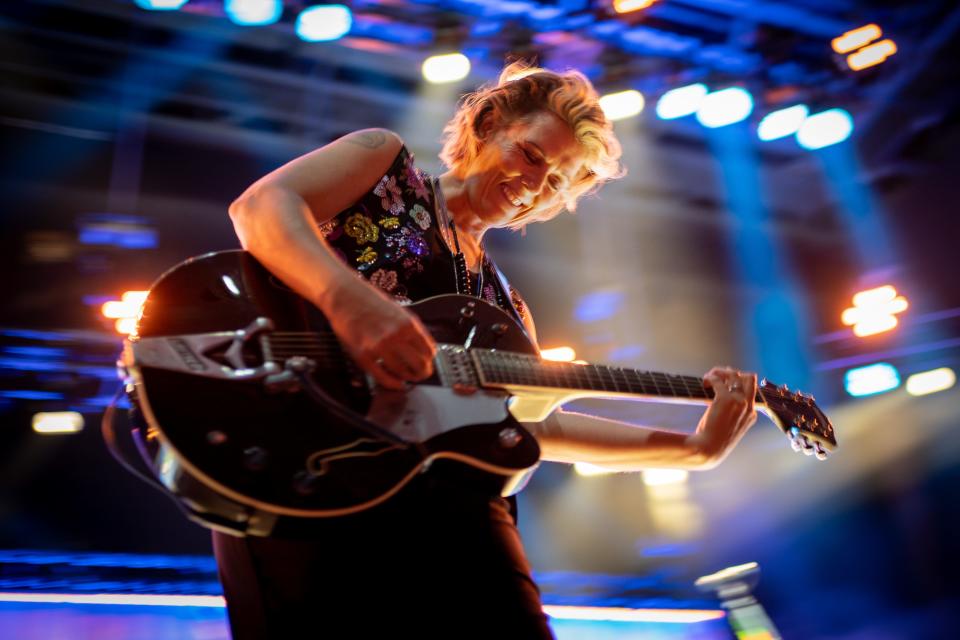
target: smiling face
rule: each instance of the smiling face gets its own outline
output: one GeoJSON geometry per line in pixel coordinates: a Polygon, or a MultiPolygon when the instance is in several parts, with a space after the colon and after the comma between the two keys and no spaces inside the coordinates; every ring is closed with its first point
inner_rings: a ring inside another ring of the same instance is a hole
{"type": "Polygon", "coordinates": [[[487,226],[504,227],[519,216],[526,216],[531,213],[548,212],[563,203],[563,192],[583,168],[583,151],[566,121],[549,111],[539,111],[516,120],[506,126],[487,125],[483,141],[483,146],[475,161],[465,168],[463,177],[467,203],[473,214],[487,226]]]}

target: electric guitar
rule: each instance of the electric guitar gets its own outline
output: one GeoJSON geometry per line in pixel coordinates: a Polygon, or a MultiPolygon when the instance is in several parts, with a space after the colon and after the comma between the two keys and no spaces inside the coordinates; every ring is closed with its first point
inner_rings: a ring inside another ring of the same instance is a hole
{"type": "MultiPolygon", "coordinates": [[[[169,270],[153,285],[142,308],[136,331],[125,343],[120,365],[131,401],[142,419],[135,433],[141,453],[160,483],[204,526],[240,534],[269,535],[282,520],[334,517],[360,512],[389,500],[417,475],[433,466],[452,468],[504,497],[519,492],[538,464],[540,447],[522,423],[543,420],[563,402],[582,397],[613,397],[707,404],[714,395],[701,379],[597,364],[560,363],[542,360],[522,329],[501,309],[469,296],[441,295],[409,305],[438,343],[433,376],[400,392],[379,388],[347,357],[320,311],[288,288],[245,251],[224,251],[192,258],[169,270]]],[[[833,427],[811,397],[762,381],[755,403],[792,441],[794,448],[824,459],[836,446],[833,427]]]]}

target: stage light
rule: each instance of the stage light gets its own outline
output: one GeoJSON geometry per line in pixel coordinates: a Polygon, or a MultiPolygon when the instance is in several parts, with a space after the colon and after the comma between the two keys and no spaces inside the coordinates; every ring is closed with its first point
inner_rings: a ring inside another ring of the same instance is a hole
{"type": "Polygon", "coordinates": [[[945,390],[954,386],[956,382],[956,376],[953,370],[947,367],[940,368],[914,374],[908,377],[905,386],[907,392],[912,395],[917,396],[925,395],[945,390]]]}
{"type": "Polygon", "coordinates": [[[115,328],[118,333],[127,335],[134,332],[140,308],[148,295],[148,291],[126,291],[119,301],[113,300],[105,302],[100,309],[105,318],[116,319],[115,328]]]}
{"type": "Polygon", "coordinates": [[[134,0],[135,4],[142,9],[159,11],[166,10],[176,10],[181,8],[189,0],[134,0]]]}
{"type": "Polygon", "coordinates": [[[624,296],[622,292],[613,290],[601,290],[585,294],[578,300],[574,312],[574,316],[578,321],[587,323],[594,322],[611,318],[618,312],[624,301],[624,296]]]}
{"type": "Polygon", "coordinates": [[[606,475],[610,475],[616,473],[615,471],[599,466],[583,462],[578,462],[574,464],[574,470],[579,476],[586,477],[592,477],[606,475]]]}
{"type": "Polygon", "coordinates": [[[647,486],[662,486],[667,485],[682,484],[687,482],[689,474],[686,470],[678,469],[647,469],[642,472],[643,483],[647,486]]]}
{"type": "Polygon", "coordinates": [[[852,326],[854,334],[858,337],[864,337],[888,331],[896,327],[898,323],[896,315],[907,310],[909,303],[903,296],[898,296],[895,288],[889,285],[880,287],[860,292],[853,296],[853,307],[845,309],[841,316],[842,323],[846,326],[852,326]]]}
{"type": "Polygon", "coordinates": [[[897,388],[900,384],[900,377],[896,368],[886,363],[879,363],[849,370],[845,374],[844,379],[845,389],[849,395],[856,397],[866,396],[885,392],[897,388]]]}
{"type": "Polygon", "coordinates": [[[810,150],[815,150],[844,141],[851,135],[853,128],[853,120],[849,113],[842,109],[836,108],[808,116],[803,122],[796,134],[797,140],[801,147],[810,150]]]}
{"type": "Polygon", "coordinates": [[[548,349],[544,349],[540,351],[540,356],[542,359],[560,362],[570,362],[576,359],[576,354],[573,348],[566,346],[548,349]]]}
{"type": "Polygon", "coordinates": [[[32,419],[32,428],[34,432],[44,434],[64,434],[77,433],[83,430],[84,426],[84,420],[82,414],[72,411],[64,412],[43,412],[35,414],[32,419]]]}
{"type": "Polygon", "coordinates": [[[677,88],[664,93],[657,102],[656,113],[659,118],[667,120],[683,117],[697,112],[701,102],[708,93],[708,88],[700,83],[677,88]]]}
{"type": "Polygon", "coordinates": [[[232,22],[242,26],[259,26],[273,24],[280,19],[283,9],[282,0],[226,0],[224,6],[225,12],[232,22]]]}
{"type": "Polygon", "coordinates": [[[348,33],[352,25],[352,14],[349,8],[343,5],[335,4],[333,5],[318,5],[305,8],[298,16],[295,25],[295,31],[300,38],[308,42],[316,42],[337,40],[348,33]]]}
{"type": "Polygon", "coordinates": [[[645,101],[643,96],[639,91],[633,90],[628,90],[602,96],[599,100],[600,105],[604,113],[609,120],[614,121],[631,117],[641,113],[645,105],[645,101]]]}
{"type": "Polygon", "coordinates": [[[453,53],[428,57],[422,64],[422,72],[424,79],[433,84],[449,83],[461,80],[469,74],[471,67],[469,59],[461,53],[453,53]]]}
{"type": "Polygon", "coordinates": [[[561,605],[543,605],[543,611],[553,618],[571,620],[612,621],[621,622],[640,622],[686,624],[702,623],[706,621],[723,619],[726,614],[723,610],[669,609],[635,609],[616,607],[600,607],[561,605]]]}
{"type": "Polygon", "coordinates": [[[628,13],[644,9],[652,5],[657,0],[613,0],[613,7],[616,13],[628,13]]]}
{"type": "Polygon", "coordinates": [[[708,128],[716,128],[729,125],[747,119],[753,110],[753,100],[749,92],[739,87],[732,87],[710,93],[703,98],[696,113],[696,117],[699,123],[708,128]]]}
{"type": "Polygon", "coordinates": [[[881,36],[882,32],[879,26],[875,24],[869,24],[862,27],[847,32],[831,41],[832,49],[839,54],[845,54],[861,47],[875,40],[881,36]]]}
{"type": "Polygon", "coordinates": [[[808,114],[809,110],[807,106],[802,104],[774,111],[766,115],[758,125],[758,138],[763,141],[769,141],[795,134],[799,129],[808,114]]]}
{"type": "Polygon", "coordinates": [[[847,61],[848,65],[852,70],[857,71],[882,63],[888,58],[897,52],[896,44],[892,40],[887,39],[868,46],[848,56],[847,61]]]}

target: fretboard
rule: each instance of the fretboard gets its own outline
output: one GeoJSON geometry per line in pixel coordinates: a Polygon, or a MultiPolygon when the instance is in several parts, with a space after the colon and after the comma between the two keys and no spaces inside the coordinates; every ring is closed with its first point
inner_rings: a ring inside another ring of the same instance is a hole
{"type": "Polygon", "coordinates": [[[702,378],[645,371],[600,364],[581,364],[547,361],[531,355],[472,348],[471,352],[479,367],[484,383],[491,386],[543,387],[573,390],[585,390],[600,393],[641,395],[685,399],[711,399],[714,395],[713,390],[704,385],[702,378]]]}

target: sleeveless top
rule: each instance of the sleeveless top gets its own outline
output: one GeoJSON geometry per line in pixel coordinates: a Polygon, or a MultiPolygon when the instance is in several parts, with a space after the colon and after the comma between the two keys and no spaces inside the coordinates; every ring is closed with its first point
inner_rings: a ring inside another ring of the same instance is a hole
{"type": "MultiPolygon", "coordinates": [[[[457,292],[453,255],[444,238],[431,184],[431,177],[415,166],[413,155],[403,146],[385,174],[372,189],[351,205],[320,226],[321,232],[330,248],[346,263],[372,284],[391,295],[400,303],[410,303],[436,295],[457,292]]],[[[522,326],[528,310],[519,294],[503,277],[491,259],[485,257],[481,267],[483,288],[479,297],[502,308],[522,326]]],[[[507,498],[514,520],[517,516],[515,498],[507,498]]],[[[471,292],[476,292],[478,276],[471,274],[471,292]]]]}
{"type": "MultiPolygon", "coordinates": [[[[369,281],[402,303],[414,302],[434,295],[457,292],[455,272],[452,254],[441,231],[441,224],[430,183],[432,178],[414,165],[414,155],[402,146],[391,166],[369,193],[319,227],[327,243],[342,260],[355,269],[369,281]]],[[[490,258],[485,258],[482,267],[483,289],[478,297],[503,308],[522,325],[527,313],[526,306],[517,291],[507,283],[490,258]]],[[[471,290],[475,293],[477,276],[471,273],[471,290]]]]}

